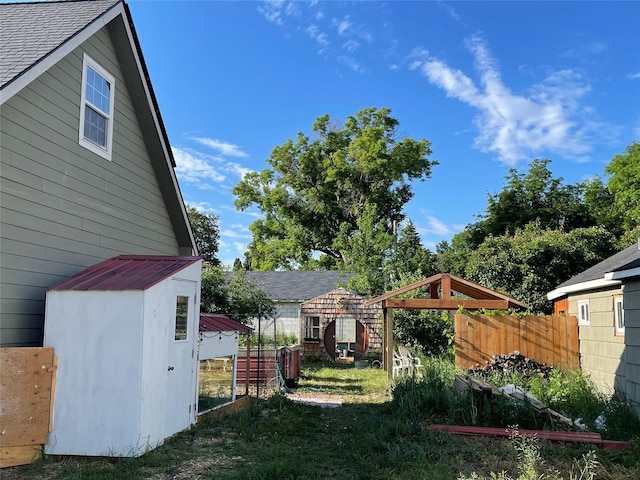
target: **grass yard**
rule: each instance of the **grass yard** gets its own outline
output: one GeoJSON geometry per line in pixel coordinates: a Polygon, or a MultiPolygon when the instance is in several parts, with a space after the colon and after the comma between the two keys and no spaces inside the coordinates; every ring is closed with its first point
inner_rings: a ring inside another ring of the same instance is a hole
{"type": "Polygon", "coordinates": [[[240,413],[218,420],[203,421],[189,431],[177,435],[164,445],[137,459],[122,459],[118,461],[65,459],[57,462],[45,458],[38,464],[1,470],[0,477],[4,480],[34,478],[47,480],[58,479],[214,479],[218,480],[301,479],[419,479],[466,480],[487,478],[522,480],[544,479],[557,480],[591,479],[620,480],[640,478],[640,447],[627,451],[610,452],[586,446],[550,446],[533,440],[511,441],[457,437],[425,428],[436,418],[427,412],[408,413],[415,396],[397,397],[398,393],[417,389],[404,384],[393,396],[384,371],[318,363],[304,365],[304,375],[295,394],[296,398],[333,400],[342,402],[340,407],[328,408],[294,402],[283,395],[276,395],[240,413]]]}

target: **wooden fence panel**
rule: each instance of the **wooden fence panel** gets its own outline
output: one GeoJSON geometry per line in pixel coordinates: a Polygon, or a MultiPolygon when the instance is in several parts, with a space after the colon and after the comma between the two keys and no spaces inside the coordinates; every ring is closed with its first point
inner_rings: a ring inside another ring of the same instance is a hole
{"type": "Polygon", "coordinates": [[[34,347],[0,348],[0,364],[2,372],[0,376],[0,389],[2,393],[0,401],[0,467],[29,463],[38,458],[42,443],[46,443],[50,424],[50,417],[55,367],[53,348],[34,347]]]}
{"type": "Polygon", "coordinates": [[[563,369],[579,369],[577,317],[573,316],[528,316],[520,318],[513,316],[495,316],[456,314],[454,326],[455,331],[456,365],[465,369],[475,366],[476,364],[483,365],[495,355],[503,355],[517,351],[533,360],[563,369]]]}

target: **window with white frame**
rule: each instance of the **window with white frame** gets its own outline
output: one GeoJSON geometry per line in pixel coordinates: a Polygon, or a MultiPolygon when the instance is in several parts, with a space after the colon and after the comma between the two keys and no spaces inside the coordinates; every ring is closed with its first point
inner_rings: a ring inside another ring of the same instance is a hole
{"type": "Polygon", "coordinates": [[[115,83],[115,79],[106,70],[85,54],[83,60],[82,86],[80,111],[79,140],[80,145],[107,159],[111,160],[115,83]]]}
{"type": "Polygon", "coordinates": [[[621,296],[615,296],[614,299],[614,311],[615,333],[618,334],[624,334],[625,330],[624,320],[623,297],[621,296]]]}
{"type": "Polygon", "coordinates": [[[578,300],[578,316],[579,324],[586,325],[590,325],[590,319],[589,300],[578,300]]]}
{"type": "Polygon", "coordinates": [[[320,339],[320,316],[305,316],[305,328],[304,339],[320,339]]]}

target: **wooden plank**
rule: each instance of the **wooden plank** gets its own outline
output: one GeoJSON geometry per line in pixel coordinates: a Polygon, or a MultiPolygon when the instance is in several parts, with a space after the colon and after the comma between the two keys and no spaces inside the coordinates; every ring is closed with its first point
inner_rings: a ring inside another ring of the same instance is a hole
{"type": "Polygon", "coordinates": [[[589,432],[555,431],[541,430],[533,430],[521,429],[515,430],[507,428],[481,427],[434,424],[428,426],[428,429],[434,431],[441,431],[456,435],[487,436],[492,436],[504,438],[509,438],[516,433],[518,437],[532,437],[557,443],[561,442],[594,444],[610,450],[619,450],[632,448],[633,444],[629,442],[603,440],[599,433],[589,432]]]}
{"type": "Polygon", "coordinates": [[[28,464],[37,462],[42,456],[42,445],[28,445],[26,446],[6,446],[0,447],[0,468],[2,468],[28,464]]]}
{"type": "Polygon", "coordinates": [[[0,389],[2,396],[0,403],[0,446],[21,446],[42,444],[46,443],[49,430],[53,358],[53,349],[37,347],[0,348],[0,363],[3,373],[0,380],[0,389]]]}
{"type": "Polygon", "coordinates": [[[502,300],[488,300],[456,299],[447,300],[439,299],[388,299],[384,302],[388,308],[428,309],[435,309],[456,310],[460,307],[470,310],[488,309],[493,310],[508,309],[508,301],[502,300]]]}
{"type": "Polygon", "coordinates": [[[53,416],[55,395],[55,391],[57,379],[58,357],[57,355],[54,355],[53,360],[53,364],[51,368],[52,377],[51,382],[50,405],[49,410],[50,414],[49,419],[49,432],[53,432],[53,416]]]}

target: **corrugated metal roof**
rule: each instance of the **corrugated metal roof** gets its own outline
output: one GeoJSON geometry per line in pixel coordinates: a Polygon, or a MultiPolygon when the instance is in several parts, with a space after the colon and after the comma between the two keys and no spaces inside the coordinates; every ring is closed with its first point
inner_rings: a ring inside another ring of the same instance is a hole
{"type": "Polygon", "coordinates": [[[225,332],[230,331],[249,332],[253,330],[252,328],[234,320],[225,315],[213,313],[200,313],[199,330],[201,332],[225,332]]]}
{"type": "Polygon", "coordinates": [[[201,257],[181,256],[133,255],[120,255],[97,264],[71,277],[49,290],[109,291],[124,290],[145,290],[192,264],[199,261],[201,257]]]}

